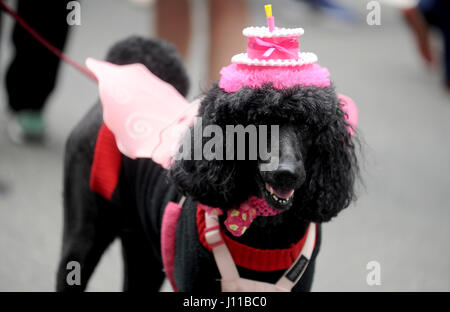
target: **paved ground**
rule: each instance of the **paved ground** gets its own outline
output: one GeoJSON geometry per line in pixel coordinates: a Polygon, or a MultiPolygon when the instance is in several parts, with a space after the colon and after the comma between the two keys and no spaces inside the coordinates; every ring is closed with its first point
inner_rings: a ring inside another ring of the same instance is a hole
{"type": "MultiPolygon", "coordinates": [[[[360,132],[364,139],[363,177],[365,185],[360,187],[359,201],[324,227],[323,247],[318,260],[314,291],[413,291],[450,290],[449,264],[450,211],[448,201],[450,186],[450,122],[450,96],[441,90],[438,73],[425,70],[417,55],[408,30],[395,9],[382,6],[381,26],[367,26],[365,1],[348,1],[361,15],[361,22],[349,24],[312,13],[304,6],[288,0],[274,1],[278,24],[304,27],[306,32],[302,40],[302,49],[317,52],[321,64],[329,67],[338,90],[353,97],[360,109],[360,132]],[[375,260],[381,265],[381,285],[369,287],[366,282],[366,264],[375,260]]],[[[57,89],[48,103],[47,117],[52,139],[46,147],[17,147],[8,141],[4,132],[5,116],[0,116],[0,197],[0,291],[50,291],[54,289],[55,271],[60,250],[62,221],[61,192],[63,146],[68,133],[97,97],[96,86],[67,66],[63,66],[57,89]]],[[[69,55],[81,61],[88,56],[102,58],[112,43],[131,34],[149,34],[153,31],[151,11],[120,0],[82,1],[82,25],[74,27],[67,50],[69,55]]],[[[120,291],[122,274],[119,245],[115,243],[104,256],[88,289],[94,291],[120,291]]],[[[197,94],[202,84],[199,77],[203,69],[205,16],[202,3],[196,1],[196,44],[189,67],[195,88],[190,95],[197,94]]],[[[7,22],[2,29],[1,68],[3,73],[10,55],[9,36],[11,24],[7,22]]],[[[261,1],[252,0],[252,24],[264,24],[261,1]]],[[[2,88],[0,100],[5,104],[5,93],[2,88]]]]}

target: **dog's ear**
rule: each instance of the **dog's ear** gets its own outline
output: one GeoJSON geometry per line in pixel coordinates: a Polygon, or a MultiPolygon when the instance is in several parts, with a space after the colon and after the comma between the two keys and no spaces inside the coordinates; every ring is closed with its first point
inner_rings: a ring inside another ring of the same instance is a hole
{"type": "Polygon", "coordinates": [[[357,107],[353,100],[349,97],[345,95],[341,94],[338,94],[338,99],[342,109],[343,110],[345,114],[345,118],[348,124],[348,129],[351,135],[354,135],[355,131],[358,121],[358,112],[357,107]]]}
{"type": "Polygon", "coordinates": [[[335,105],[336,110],[331,114],[332,118],[324,128],[318,134],[308,153],[306,161],[307,175],[307,179],[301,191],[305,196],[302,204],[307,210],[306,214],[309,219],[316,222],[324,222],[328,221],[351,203],[355,199],[354,184],[359,171],[355,150],[354,140],[356,140],[348,130],[349,124],[344,116],[345,113],[340,105],[335,105]]]}

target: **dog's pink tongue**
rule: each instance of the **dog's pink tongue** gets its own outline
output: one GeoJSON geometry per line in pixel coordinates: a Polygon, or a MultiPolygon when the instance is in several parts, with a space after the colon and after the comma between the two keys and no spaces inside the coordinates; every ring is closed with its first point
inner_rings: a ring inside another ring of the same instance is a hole
{"type": "Polygon", "coordinates": [[[288,190],[284,190],[278,189],[273,188],[273,193],[279,198],[286,199],[288,198],[293,194],[294,190],[292,189],[288,190]]]}
{"type": "Polygon", "coordinates": [[[266,184],[266,189],[276,195],[278,198],[285,199],[289,198],[294,192],[294,189],[282,190],[284,189],[278,189],[274,188],[267,183],[266,184]]]}

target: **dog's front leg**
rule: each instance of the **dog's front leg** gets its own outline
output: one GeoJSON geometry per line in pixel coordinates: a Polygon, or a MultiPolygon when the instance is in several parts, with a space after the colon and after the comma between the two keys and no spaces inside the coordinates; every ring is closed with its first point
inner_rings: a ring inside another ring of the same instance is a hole
{"type": "Polygon", "coordinates": [[[197,203],[188,198],[184,205],[177,225],[176,238],[174,277],[175,283],[179,291],[186,292],[220,292],[220,275],[212,253],[207,250],[200,242],[197,230],[197,223],[196,219],[197,203]]]}

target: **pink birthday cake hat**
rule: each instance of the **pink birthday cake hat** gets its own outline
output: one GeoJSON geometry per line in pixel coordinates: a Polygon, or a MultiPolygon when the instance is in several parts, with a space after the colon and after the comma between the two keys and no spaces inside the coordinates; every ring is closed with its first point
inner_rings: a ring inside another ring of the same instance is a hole
{"type": "Polygon", "coordinates": [[[315,53],[300,51],[299,43],[299,39],[304,33],[303,28],[280,28],[275,26],[271,5],[265,6],[268,23],[268,27],[248,27],[243,30],[243,34],[248,40],[247,52],[238,54],[232,57],[230,65],[223,68],[220,73],[219,87],[228,92],[234,92],[245,86],[250,87],[260,87],[266,83],[272,83],[274,87],[279,89],[291,87],[295,85],[299,85],[323,87],[330,85],[329,75],[329,71],[325,68],[317,64],[318,59],[315,53]]]}

